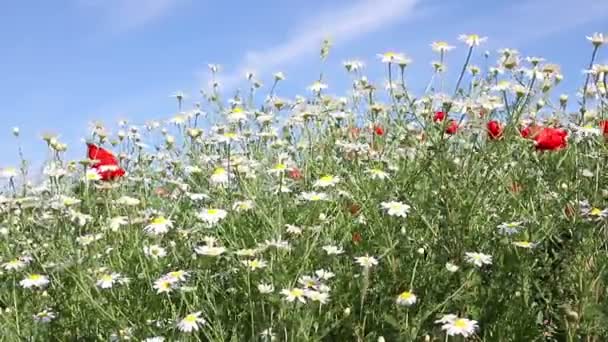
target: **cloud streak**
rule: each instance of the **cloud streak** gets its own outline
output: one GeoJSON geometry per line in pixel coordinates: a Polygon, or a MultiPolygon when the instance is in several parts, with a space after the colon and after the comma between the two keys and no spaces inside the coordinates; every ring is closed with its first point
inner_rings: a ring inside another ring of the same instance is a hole
{"type": "Polygon", "coordinates": [[[328,37],[341,43],[346,43],[364,34],[376,31],[395,23],[406,19],[412,15],[416,6],[421,0],[359,0],[349,7],[327,11],[313,18],[308,18],[296,26],[293,34],[286,40],[276,45],[266,49],[246,52],[239,64],[241,67],[233,72],[221,76],[220,81],[224,89],[232,89],[244,80],[245,71],[254,71],[259,74],[271,71],[275,68],[291,63],[308,53],[318,50],[323,39],[328,37]]]}
{"type": "Polygon", "coordinates": [[[172,9],[178,6],[184,0],[79,0],[80,4],[92,11],[99,12],[108,27],[115,31],[121,32],[128,31],[140,28],[158,20],[164,16],[170,13],[172,9]]]}

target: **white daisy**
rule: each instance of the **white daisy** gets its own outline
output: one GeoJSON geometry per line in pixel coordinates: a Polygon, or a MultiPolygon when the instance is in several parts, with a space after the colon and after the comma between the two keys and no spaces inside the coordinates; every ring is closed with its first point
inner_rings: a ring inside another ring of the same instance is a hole
{"type": "Polygon", "coordinates": [[[302,303],[306,303],[305,291],[303,289],[297,288],[293,288],[289,289],[282,289],[280,293],[284,296],[284,300],[285,300],[289,302],[293,302],[297,300],[302,303]]]}
{"type": "Polygon", "coordinates": [[[446,315],[435,323],[442,323],[442,330],[445,330],[447,335],[452,336],[461,335],[465,338],[475,333],[475,331],[477,328],[477,321],[464,318],[460,318],[454,315],[446,315]]]}
{"type": "Polygon", "coordinates": [[[405,218],[409,212],[409,211],[411,207],[408,205],[401,202],[395,201],[391,201],[389,202],[382,202],[381,205],[383,208],[387,210],[388,215],[392,216],[396,216],[405,218]]]}
{"type": "Polygon", "coordinates": [[[226,248],[222,247],[205,245],[203,246],[199,246],[194,249],[195,252],[200,255],[211,256],[218,256],[222,254],[226,251],[226,248]]]}
{"type": "Polygon", "coordinates": [[[405,291],[398,295],[396,302],[399,305],[409,307],[415,304],[417,300],[417,297],[410,291],[405,291]]]}
{"type": "Polygon", "coordinates": [[[472,252],[466,252],[465,254],[465,258],[467,262],[471,263],[479,267],[481,267],[485,264],[489,265],[492,264],[492,256],[487,254],[472,252]]]}
{"type": "Polygon", "coordinates": [[[368,255],[364,256],[355,258],[356,263],[365,268],[370,268],[378,264],[378,260],[375,258],[368,255]]]}
{"type": "Polygon", "coordinates": [[[31,274],[19,282],[19,284],[24,288],[32,288],[30,287],[42,288],[46,287],[49,283],[50,282],[47,276],[39,274],[31,274]]]}
{"type": "Polygon", "coordinates": [[[304,200],[313,202],[318,201],[327,201],[329,196],[325,193],[309,192],[302,192],[300,196],[304,200]]]}
{"type": "Polygon", "coordinates": [[[211,226],[216,224],[227,216],[227,212],[225,210],[219,209],[203,209],[203,210],[198,213],[197,212],[197,217],[202,221],[211,226]]]}
{"type": "Polygon", "coordinates": [[[144,231],[152,235],[161,235],[167,233],[169,229],[173,227],[173,222],[163,216],[155,217],[145,228],[144,226],[144,231]]]}
{"type": "Polygon", "coordinates": [[[165,257],[167,253],[165,248],[162,247],[158,245],[153,245],[149,246],[144,246],[143,250],[145,255],[152,258],[153,259],[159,259],[165,257]]]}
{"type": "Polygon", "coordinates": [[[313,185],[313,187],[320,187],[322,188],[335,186],[339,181],[340,183],[340,179],[339,177],[335,177],[331,175],[325,175],[317,180],[313,185]]]}
{"type": "Polygon", "coordinates": [[[344,253],[343,247],[331,245],[326,245],[321,248],[329,255],[339,255],[343,253],[344,253]]]}
{"type": "Polygon", "coordinates": [[[258,291],[262,294],[268,294],[274,292],[274,286],[271,284],[267,284],[263,283],[257,285],[258,291]]]}
{"type": "Polygon", "coordinates": [[[103,289],[108,289],[113,287],[114,283],[120,281],[122,277],[119,273],[105,273],[107,274],[102,274],[98,279],[96,283],[97,286],[103,289]]]}
{"type": "Polygon", "coordinates": [[[194,331],[198,331],[200,326],[206,323],[204,319],[200,317],[201,311],[189,314],[182,319],[178,324],[178,329],[183,332],[188,333],[194,331]]]}

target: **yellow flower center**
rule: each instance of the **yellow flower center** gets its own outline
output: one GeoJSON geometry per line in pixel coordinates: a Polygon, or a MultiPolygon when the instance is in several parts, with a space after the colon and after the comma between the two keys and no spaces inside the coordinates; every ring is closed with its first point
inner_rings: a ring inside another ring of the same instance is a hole
{"type": "Polygon", "coordinates": [[[231,139],[233,139],[237,137],[237,134],[230,132],[228,132],[224,134],[224,137],[231,139]]]}
{"type": "Polygon", "coordinates": [[[275,165],[275,170],[284,170],[286,169],[286,165],[282,163],[279,163],[275,165]]]}
{"type": "Polygon", "coordinates": [[[411,298],[412,297],[412,293],[408,291],[406,291],[402,293],[399,296],[399,298],[403,300],[407,300],[411,298]]]}
{"type": "Polygon", "coordinates": [[[226,170],[225,169],[220,167],[221,168],[216,168],[213,173],[213,175],[222,175],[226,173],[226,170]]]}
{"type": "Polygon", "coordinates": [[[35,281],[39,280],[43,277],[41,275],[37,274],[32,274],[34,275],[30,275],[29,278],[30,280],[35,281]]]}
{"type": "Polygon", "coordinates": [[[458,328],[466,328],[467,325],[465,320],[463,319],[458,319],[453,322],[453,325],[458,328]]]}
{"type": "Polygon", "coordinates": [[[167,219],[163,217],[156,217],[158,218],[153,219],[152,224],[160,225],[161,224],[165,224],[167,221],[167,219]]]}
{"type": "Polygon", "coordinates": [[[304,293],[304,291],[300,289],[297,288],[290,290],[290,294],[294,297],[301,297],[304,293]]]}
{"type": "Polygon", "coordinates": [[[197,317],[195,315],[191,314],[189,315],[187,315],[184,319],[185,322],[190,323],[195,323],[197,319],[197,317]]]}
{"type": "Polygon", "coordinates": [[[590,215],[599,216],[601,214],[602,210],[598,208],[593,208],[590,213],[590,215]]]}
{"type": "Polygon", "coordinates": [[[335,177],[327,175],[320,178],[320,180],[324,182],[331,182],[335,179],[333,178],[335,177]]]}
{"type": "Polygon", "coordinates": [[[216,209],[210,209],[207,211],[209,215],[214,215],[218,214],[218,210],[216,209]]]}
{"type": "Polygon", "coordinates": [[[111,275],[105,274],[107,275],[103,275],[101,278],[102,281],[107,282],[112,281],[113,279],[111,275]]]}
{"type": "Polygon", "coordinates": [[[313,201],[317,201],[321,199],[321,196],[317,195],[313,195],[312,197],[311,195],[311,200],[313,201]]]}
{"type": "Polygon", "coordinates": [[[243,109],[239,107],[237,107],[233,109],[232,112],[235,113],[242,113],[243,111],[243,109]]]}

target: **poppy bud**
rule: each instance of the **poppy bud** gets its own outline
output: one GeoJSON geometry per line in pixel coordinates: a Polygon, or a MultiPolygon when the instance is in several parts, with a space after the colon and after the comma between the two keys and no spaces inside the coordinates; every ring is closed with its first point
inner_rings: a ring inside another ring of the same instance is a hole
{"type": "Polygon", "coordinates": [[[495,120],[492,120],[487,123],[487,127],[488,135],[491,140],[497,140],[501,138],[503,133],[503,129],[499,122],[495,120]]]}
{"type": "Polygon", "coordinates": [[[437,111],[434,116],[433,121],[436,122],[442,122],[445,118],[445,113],[442,111],[437,111]]]}

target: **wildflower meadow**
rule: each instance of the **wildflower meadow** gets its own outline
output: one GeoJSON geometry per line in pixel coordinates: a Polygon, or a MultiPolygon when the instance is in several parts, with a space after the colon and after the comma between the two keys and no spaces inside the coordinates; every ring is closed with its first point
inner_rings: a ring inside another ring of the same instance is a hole
{"type": "MultiPolygon", "coordinates": [[[[282,97],[282,87],[290,76],[277,71],[271,84],[263,85],[253,73],[244,74],[249,86],[237,93],[224,91],[215,76],[221,73],[219,65],[210,65],[213,87],[196,95],[176,93],[164,101],[174,101],[176,114],[142,123],[95,124],[85,143],[68,146],[58,136],[45,135],[39,143],[48,156],[39,173],[19,148],[22,137],[18,128],[13,129],[16,150],[22,163],[0,169],[3,185],[0,201],[0,341],[608,341],[608,65],[598,63],[608,38],[598,33],[588,36],[590,63],[582,66],[584,82],[575,94],[556,94],[553,89],[564,79],[559,66],[538,57],[523,56],[511,48],[484,55],[484,37],[469,33],[452,42],[433,42],[430,48],[437,54],[428,80],[408,80],[408,69],[413,61],[398,51],[369,56],[367,63],[383,63],[385,74],[368,76],[362,60],[344,61],[342,71],[352,76],[352,87],[334,90],[322,73],[313,76],[304,96],[282,97]],[[467,50],[465,61],[449,61],[455,82],[447,82],[447,57],[453,48],[467,50]],[[421,83],[424,92],[406,86],[421,83]],[[67,156],[75,151],[81,158],[74,160],[67,156]]],[[[331,57],[331,42],[323,41],[319,53],[322,64],[331,57]]]]}

